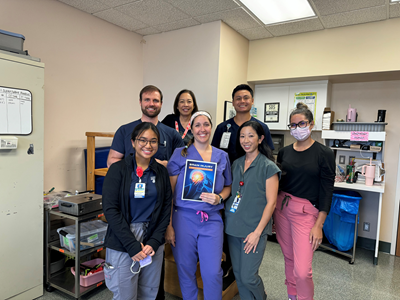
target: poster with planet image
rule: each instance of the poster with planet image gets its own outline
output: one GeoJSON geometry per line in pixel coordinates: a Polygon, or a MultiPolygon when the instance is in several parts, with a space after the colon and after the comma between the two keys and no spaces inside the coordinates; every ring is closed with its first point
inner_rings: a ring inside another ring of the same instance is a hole
{"type": "Polygon", "coordinates": [[[200,196],[203,192],[208,193],[214,193],[215,178],[216,176],[217,163],[212,162],[208,162],[193,160],[187,160],[186,162],[182,193],[182,200],[197,201],[201,201],[200,196]]]}

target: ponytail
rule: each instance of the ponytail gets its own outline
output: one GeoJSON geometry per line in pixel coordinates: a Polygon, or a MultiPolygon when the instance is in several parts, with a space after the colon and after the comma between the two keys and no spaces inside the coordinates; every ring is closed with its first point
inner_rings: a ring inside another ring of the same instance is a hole
{"type": "Polygon", "coordinates": [[[194,137],[192,137],[189,141],[187,145],[185,146],[181,152],[181,154],[183,157],[187,157],[187,151],[190,146],[194,143],[194,137]]]}

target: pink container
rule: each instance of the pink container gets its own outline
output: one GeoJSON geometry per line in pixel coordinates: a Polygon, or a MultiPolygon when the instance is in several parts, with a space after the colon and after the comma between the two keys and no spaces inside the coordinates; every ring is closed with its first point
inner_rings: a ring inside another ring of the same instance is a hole
{"type": "MultiPolygon", "coordinates": [[[[105,279],[104,272],[105,271],[101,271],[101,272],[86,276],[80,276],[80,285],[86,287],[97,283],[104,280],[105,279]]],[[[98,258],[91,260],[81,264],[89,267],[93,267],[99,264],[104,262],[104,260],[100,258],[98,258]]],[[[75,277],[75,268],[71,266],[71,272],[75,277]]]]}

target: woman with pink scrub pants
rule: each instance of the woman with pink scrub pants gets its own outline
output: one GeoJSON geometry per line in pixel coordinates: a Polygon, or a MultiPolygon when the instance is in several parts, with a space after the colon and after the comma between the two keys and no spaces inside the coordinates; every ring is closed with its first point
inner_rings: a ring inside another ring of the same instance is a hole
{"type": "Polygon", "coordinates": [[[330,209],[333,191],[335,172],[335,160],[332,150],[312,139],[311,132],[314,126],[313,114],[304,103],[298,103],[296,109],[290,114],[289,123],[290,134],[295,138],[296,142],[280,150],[276,161],[281,164],[282,174],[276,208],[274,214],[274,220],[276,227],[276,235],[284,256],[287,291],[289,300],[314,300],[314,285],[312,275],[312,265],[313,253],[320,245],[323,237],[322,230],[325,219],[330,209]]]}

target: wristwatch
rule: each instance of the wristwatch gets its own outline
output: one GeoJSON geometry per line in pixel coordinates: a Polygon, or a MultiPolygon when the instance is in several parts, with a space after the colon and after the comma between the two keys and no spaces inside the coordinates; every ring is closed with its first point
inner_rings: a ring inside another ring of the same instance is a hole
{"type": "Polygon", "coordinates": [[[224,199],[223,198],[219,193],[218,195],[220,199],[220,200],[219,204],[223,203],[224,199]]]}

